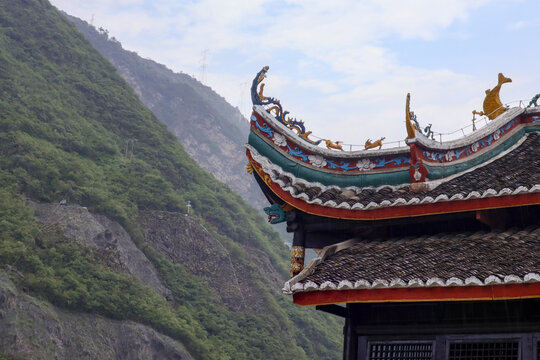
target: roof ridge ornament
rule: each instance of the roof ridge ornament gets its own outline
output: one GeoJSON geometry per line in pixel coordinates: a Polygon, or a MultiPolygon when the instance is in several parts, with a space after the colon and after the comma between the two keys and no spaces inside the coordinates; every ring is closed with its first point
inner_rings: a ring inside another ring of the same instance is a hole
{"type": "Polygon", "coordinates": [[[366,150],[371,149],[377,147],[379,147],[380,150],[382,146],[382,141],[386,139],[385,137],[382,137],[375,141],[370,140],[372,139],[367,139],[365,143],[364,148],[366,150]]]}
{"type": "Polygon", "coordinates": [[[483,115],[487,116],[491,121],[508,110],[501,102],[499,94],[502,84],[512,82],[512,79],[505,77],[502,73],[498,73],[498,83],[493,89],[489,89],[485,90],[486,96],[483,103],[483,111],[472,110],[473,115],[483,115]]]}
{"type": "Polygon", "coordinates": [[[406,121],[407,139],[413,139],[416,137],[415,133],[415,129],[418,129],[412,123],[411,119],[413,118],[416,119],[413,112],[410,111],[410,93],[407,93],[406,100],[406,105],[405,109],[406,121]]]}
{"type": "Polygon", "coordinates": [[[325,146],[326,144],[327,149],[332,149],[337,150],[344,151],[342,146],[341,143],[343,142],[339,141],[336,141],[335,143],[328,139],[321,139],[325,141],[325,146]]]}
{"type": "Polygon", "coordinates": [[[416,136],[415,130],[429,139],[434,140],[434,133],[431,129],[432,125],[431,123],[422,129],[418,120],[417,119],[417,115],[412,111],[410,111],[410,94],[408,92],[406,102],[406,126],[408,135],[406,139],[414,139],[416,136]]]}
{"type": "Polygon", "coordinates": [[[279,100],[272,97],[267,97],[263,95],[264,83],[260,83],[265,79],[269,66],[264,66],[257,74],[252,83],[251,92],[251,96],[253,105],[263,105],[261,106],[272,105],[268,108],[264,109],[273,115],[281,123],[290,129],[296,131],[299,137],[314,145],[318,145],[322,142],[322,138],[316,141],[310,139],[311,131],[306,131],[303,121],[287,116],[289,112],[283,110],[279,100]],[[260,84],[260,88],[258,91],[259,86],[260,84]]]}
{"type": "Polygon", "coordinates": [[[535,108],[536,107],[539,105],[537,104],[539,97],[540,99],[540,93],[538,94],[537,94],[532,98],[531,99],[529,103],[526,108],[529,108],[533,106],[533,104],[535,108]]]}

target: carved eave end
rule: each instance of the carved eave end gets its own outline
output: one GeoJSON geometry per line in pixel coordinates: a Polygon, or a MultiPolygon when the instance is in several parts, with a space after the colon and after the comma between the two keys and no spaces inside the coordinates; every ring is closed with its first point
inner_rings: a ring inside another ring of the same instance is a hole
{"type": "Polygon", "coordinates": [[[255,78],[253,79],[251,89],[251,96],[253,105],[262,105],[263,100],[262,97],[262,92],[263,90],[261,89],[259,94],[258,87],[259,85],[266,76],[267,71],[269,70],[269,66],[264,66],[257,74],[255,78]]]}

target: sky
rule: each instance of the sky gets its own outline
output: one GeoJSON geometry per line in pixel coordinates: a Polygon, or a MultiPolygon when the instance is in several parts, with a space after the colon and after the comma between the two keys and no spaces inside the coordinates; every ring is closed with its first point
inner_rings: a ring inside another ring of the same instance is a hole
{"type": "Polygon", "coordinates": [[[442,140],[449,140],[471,132],[472,109],[481,110],[485,92],[496,84],[499,71],[514,81],[501,86],[500,98],[505,105],[518,106],[521,99],[527,101],[540,91],[540,0],[375,0],[334,1],[320,0],[50,0],[57,8],[106,30],[128,50],[167,66],[174,71],[191,75],[209,86],[249,118],[252,106],[249,91],[252,79],[263,66],[269,65],[264,95],[277,98],[292,117],[302,121],[315,137],[347,143],[345,148],[359,150],[366,140],[385,137],[385,147],[403,145],[406,94],[411,92],[411,107],[422,127],[432,124],[431,130],[442,134],[442,140]]]}

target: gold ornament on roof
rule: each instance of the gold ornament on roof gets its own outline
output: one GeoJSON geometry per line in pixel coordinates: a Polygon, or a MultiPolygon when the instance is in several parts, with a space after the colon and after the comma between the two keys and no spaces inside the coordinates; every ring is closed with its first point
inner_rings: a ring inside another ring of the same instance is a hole
{"type": "Polygon", "coordinates": [[[336,141],[335,143],[328,139],[323,139],[325,142],[325,144],[328,149],[332,149],[344,151],[340,143],[340,141],[336,141]]]}
{"type": "Polygon", "coordinates": [[[379,147],[380,150],[382,146],[382,141],[385,140],[385,137],[383,137],[373,142],[372,143],[371,139],[368,139],[365,143],[364,149],[366,150],[371,149],[377,147],[379,147]]]}
{"type": "Polygon", "coordinates": [[[479,112],[473,109],[473,115],[485,115],[492,120],[504,113],[507,109],[501,102],[499,94],[502,84],[512,82],[512,79],[505,77],[502,73],[498,73],[498,83],[493,89],[489,89],[485,90],[486,96],[483,103],[483,111],[479,112]]]}
{"type": "Polygon", "coordinates": [[[287,203],[283,203],[285,204],[280,205],[281,209],[285,212],[289,212],[295,209],[293,206],[287,203]]]}
{"type": "Polygon", "coordinates": [[[263,94],[265,84],[263,82],[260,86],[260,91],[259,89],[258,95],[260,100],[263,101],[267,100],[267,99],[263,94]]]}
{"type": "Polygon", "coordinates": [[[302,246],[293,246],[292,248],[291,261],[291,270],[290,274],[291,278],[295,276],[303,270],[304,266],[305,252],[305,248],[302,246]]]}
{"type": "Polygon", "coordinates": [[[415,138],[415,127],[418,131],[419,129],[412,123],[411,118],[414,117],[414,113],[410,111],[410,93],[408,93],[406,99],[406,110],[405,108],[406,116],[406,121],[407,139],[411,139],[415,138]]]}
{"type": "MultiPolygon", "coordinates": [[[[275,112],[276,115],[279,115],[280,111],[280,108],[277,106],[273,106],[271,107],[266,109],[269,113],[274,112],[275,112]]],[[[263,83],[262,85],[264,85],[263,83]]]]}

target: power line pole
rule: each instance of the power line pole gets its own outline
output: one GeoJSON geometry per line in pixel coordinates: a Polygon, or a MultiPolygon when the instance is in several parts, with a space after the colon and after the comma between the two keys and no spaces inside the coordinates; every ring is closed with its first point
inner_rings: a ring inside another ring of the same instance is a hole
{"type": "Polygon", "coordinates": [[[200,69],[201,67],[200,82],[203,84],[205,84],[206,69],[207,65],[207,60],[209,49],[204,49],[201,54],[201,58],[200,69]]]}

